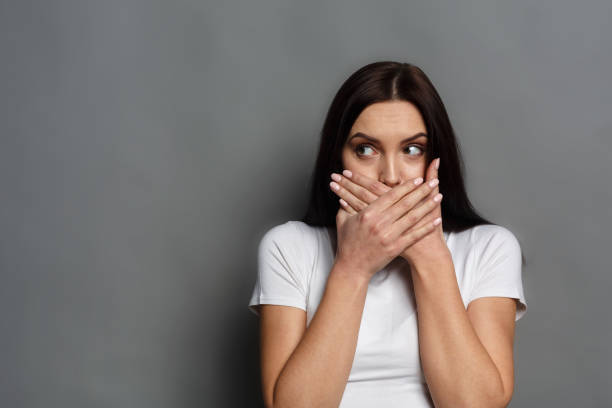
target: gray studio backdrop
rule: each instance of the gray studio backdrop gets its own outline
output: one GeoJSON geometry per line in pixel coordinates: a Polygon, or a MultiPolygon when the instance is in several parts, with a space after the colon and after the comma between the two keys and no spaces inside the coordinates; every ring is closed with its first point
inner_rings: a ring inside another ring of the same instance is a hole
{"type": "Polygon", "coordinates": [[[515,350],[515,392],[511,407],[602,407],[611,405],[610,255],[612,147],[612,31],[610,2],[451,0],[354,2],[152,1],[17,0],[0,2],[0,330],[0,407],[259,407],[258,322],[247,306],[255,280],[257,242],[268,227],[302,216],[322,122],[333,95],[347,76],[365,63],[388,59],[417,63],[431,78],[446,104],[464,154],[468,192],[478,211],[512,230],[520,240],[527,263],[523,279],[529,311],[517,324],[515,350]]]}

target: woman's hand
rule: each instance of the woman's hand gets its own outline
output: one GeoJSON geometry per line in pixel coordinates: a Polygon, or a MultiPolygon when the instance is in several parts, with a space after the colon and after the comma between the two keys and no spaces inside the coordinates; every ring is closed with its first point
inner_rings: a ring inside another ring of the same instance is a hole
{"type": "MultiPolygon", "coordinates": [[[[354,270],[368,279],[395,258],[437,228],[433,221],[435,217],[428,216],[440,204],[430,199],[419,205],[422,200],[427,198],[435,187],[425,183],[421,184],[422,177],[419,183],[409,182],[391,188],[374,199],[364,208],[359,211],[350,213],[350,208],[340,207],[336,217],[337,234],[338,238],[336,260],[354,270]],[[427,217],[428,221],[416,224],[421,220],[427,217]]],[[[409,253],[413,256],[414,251],[409,253]]]]}
{"type": "MultiPolygon", "coordinates": [[[[339,186],[339,190],[331,189],[340,197],[341,207],[347,214],[354,215],[365,209],[380,196],[391,190],[386,184],[357,173],[352,174],[345,169],[343,178],[336,174],[332,176],[339,186]]],[[[438,260],[444,256],[449,256],[450,252],[444,240],[442,222],[434,229],[433,233],[429,233],[411,246],[402,251],[401,256],[414,266],[416,262],[426,262],[438,260]]],[[[441,205],[437,205],[412,228],[417,229],[429,224],[441,215],[441,205]]],[[[434,165],[435,159],[430,165],[426,173],[426,183],[438,177],[438,172],[434,165]]],[[[430,201],[439,194],[439,189],[436,185],[420,205],[430,201]]]]}

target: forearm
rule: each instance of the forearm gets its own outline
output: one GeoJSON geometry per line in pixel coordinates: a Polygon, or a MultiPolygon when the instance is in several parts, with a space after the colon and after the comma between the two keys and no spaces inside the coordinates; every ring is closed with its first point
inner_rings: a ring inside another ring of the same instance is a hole
{"type": "Polygon", "coordinates": [[[470,322],[459,291],[452,258],[434,265],[415,265],[411,270],[418,314],[419,346],[423,370],[433,400],[437,408],[452,407],[499,407],[503,394],[503,384],[498,369],[479,339],[470,322]]]}
{"type": "Polygon", "coordinates": [[[368,282],[343,266],[336,264],[331,270],[323,296],[316,312],[302,339],[288,360],[277,381],[274,392],[274,408],[295,407],[338,407],[342,397],[354,359],[359,329],[367,292],[368,282]]]}

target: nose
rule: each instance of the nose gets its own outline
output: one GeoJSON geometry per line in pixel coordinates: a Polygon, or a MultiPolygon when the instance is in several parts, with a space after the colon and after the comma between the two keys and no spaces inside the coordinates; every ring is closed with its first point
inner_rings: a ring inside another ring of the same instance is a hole
{"type": "Polygon", "coordinates": [[[401,183],[400,176],[400,172],[395,162],[393,157],[387,156],[381,165],[382,167],[379,172],[379,181],[389,186],[389,187],[393,187],[401,183]]]}

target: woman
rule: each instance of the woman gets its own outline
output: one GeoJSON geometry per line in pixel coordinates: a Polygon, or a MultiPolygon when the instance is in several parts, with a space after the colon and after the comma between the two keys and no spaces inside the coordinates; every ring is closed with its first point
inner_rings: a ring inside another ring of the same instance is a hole
{"type": "Polygon", "coordinates": [[[301,221],[289,221],[266,231],[259,245],[258,276],[249,306],[260,317],[262,382],[263,397],[266,407],[492,407],[506,407],[513,393],[513,344],[515,323],[527,310],[521,279],[521,247],[512,232],[479,216],[469,202],[464,186],[459,149],[442,100],[425,74],[413,64],[380,61],[360,68],[346,80],[335,96],[324,123],[308,208],[301,221]]]}

